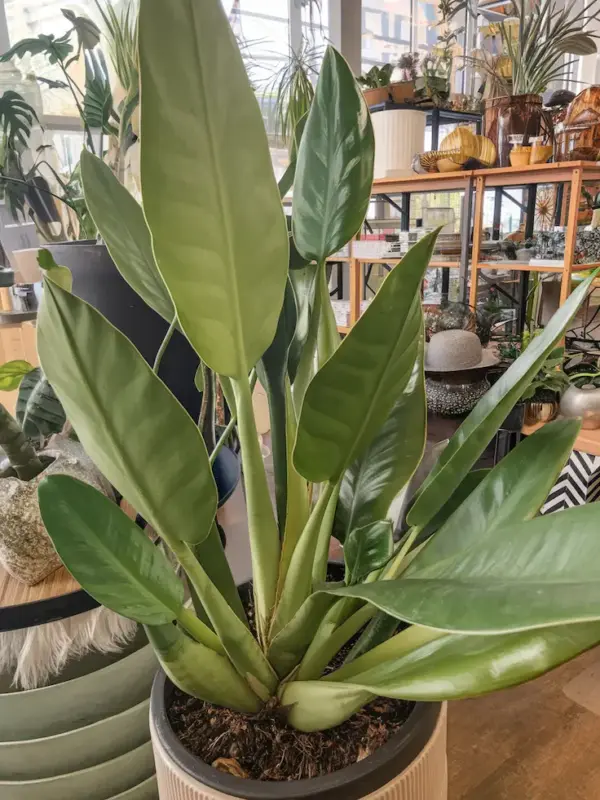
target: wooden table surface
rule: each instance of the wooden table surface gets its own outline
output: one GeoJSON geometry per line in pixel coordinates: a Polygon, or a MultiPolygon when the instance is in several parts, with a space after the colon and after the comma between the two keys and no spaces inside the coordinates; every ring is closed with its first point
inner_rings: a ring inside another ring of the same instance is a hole
{"type": "MultiPolygon", "coordinates": [[[[600,457],[600,429],[594,429],[592,430],[581,430],[577,438],[573,449],[577,451],[586,453],[600,457]]],[[[533,433],[541,427],[545,423],[538,423],[534,425],[525,425],[522,430],[523,434],[528,435],[533,433]]]]}

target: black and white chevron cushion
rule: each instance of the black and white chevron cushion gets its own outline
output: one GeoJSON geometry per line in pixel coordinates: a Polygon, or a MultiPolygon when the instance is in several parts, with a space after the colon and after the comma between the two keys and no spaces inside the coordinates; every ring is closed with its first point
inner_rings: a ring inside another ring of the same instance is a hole
{"type": "Polygon", "coordinates": [[[600,500],[600,457],[577,451],[573,451],[567,463],[561,472],[540,513],[545,514],[600,500]]]}

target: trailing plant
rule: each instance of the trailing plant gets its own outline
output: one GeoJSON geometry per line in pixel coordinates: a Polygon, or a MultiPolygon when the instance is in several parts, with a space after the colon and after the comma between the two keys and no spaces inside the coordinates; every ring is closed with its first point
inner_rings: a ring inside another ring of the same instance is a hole
{"type": "Polygon", "coordinates": [[[83,180],[89,207],[115,262],[134,290],[168,321],[179,325],[204,362],[217,374],[238,418],[252,555],[255,635],[251,632],[215,526],[216,490],[204,441],[196,424],[124,335],[48,273],[39,323],[38,346],[42,364],[87,452],[113,485],[153,527],[193,588],[196,609],[186,606],[184,586],[169,558],[113,503],[89,487],[67,476],[47,476],[38,490],[44,523],[63,561],[82,586],[102,604],[145,625],[163,667],[175,684],[190,695],[243,712],[254,713],[267,703],[282,706],[291,725],[308,732],[337,725],[376,695],[423,700],[474,696],[531,679],[600,642],[600,594],[597,508],[592,504],[533,519],[572,449],[580,424],[570,419],[549,424],[526,439],[491,471],[469,472],[550,354],[587,293],[591,278],[581,284],[528,348],[487,393],[454,436],[420,490],[408,515],[409,531],[394,545],[388,508],[421,462],[426,438],[421,283],[435,246],[436,233],[424,237],[387,276],[368,309],[341,343],[335,327],[326,280],[326,260],[359,231],[369,203],[373,170],[373,130],[364,99],[345,60],[331,47],[327,51],[297,155],[292,224],[294,242],[305,266],[289,270],[289,236],[260,113],[220,0],[142,0],[140,21],[143,211],[105,165],[88,152],[82,155],[83,180]],[[286,444],[274,453],[278,508],[272,506],[252,408],[250,378],[254,366],[267,372],[272,415],[286,444]],[[333,530],[344,544],[345,576],[342,582],[326,581],[328,552],[333,530]],[[364,631],[343,666],[323,675],[330,661],[359,631],[364,631]],[[398,619],[410,624],[397,633],[398,619]]]}

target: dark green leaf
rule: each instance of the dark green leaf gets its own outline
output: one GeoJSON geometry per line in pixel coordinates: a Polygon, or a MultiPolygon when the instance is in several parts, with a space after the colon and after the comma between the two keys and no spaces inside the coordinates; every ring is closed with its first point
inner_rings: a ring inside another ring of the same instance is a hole
{"type": "Polygon", "coordinates": [[[90,19],[86,17],[76,15],[73,11],[66,9],[61,9],[63,15],[70,21],[74,28],[77,35],[80,46],[83,50],[91,50],[100,42],[101,32],[97,25],[90,19]]]}
{"type": "Polygon", "coordinates": [[[184,601],[183,584],[160,548],[156,547],[147,536],[115,503],[87,484],[66,475],[52,475],[43,479],[38,490],[40,509],[44,525],[65,566],[86,591],[100,603],[119,614],[145,624],[165,624],[177,618],[184,601]]]}
{"type": "Polygon", "coordinates": [[[372,603],[385,612],[411,623],[453,632],[496,634],[600,619],[600,539],[599,535],[600,509],[590,504],[498,528],[493,536],[483,537],[481,543],[460,551],[423,571],[401,579],[349,587],[331,593],[358,597],[372,603]]]}
{"type": "Polygon", "coordinates": [[[455,491],[450,498],[431,521],[427,524],[415,542],[417,544],[424,540],[441,528],[448,518],[457,510],[473,491],[489,473],[491,469],[482,469],[469,472],[455,491]]]}
{"type": "Polygon", "coordinates": [[[30,373],[35,369],[30,363],[24,360],[13,360],[0,366],[0,391],[14,391],[19,387],[24,377],[30,373]]]}
{"type": "Polygon", "coordinates": [[[209,533],[216,509],[216,489],[202,436],[191,418],[126,337],[110,324],[93,308],[48,280],[38,321],[38,350],[44,371],[56,391],[75,430],[86,451],[105,476],[133,506],[168,541],[171,536],[194,544],[201,542],[209,533]],[[140,402],[143,402],[144,413],[140,415],[140,402]]]}
{"type": "Polygon", "coordinates": [[[107,67],[101,51],[97,53],[88,51],[85,55],[86,74],[85,91],[83,106],[85,120],[88,126],[93,129],[99,129],[107,135],[118,135],[118,130],[110,121],[113,108],[112,92],[107,67]]]}
{"type": "Polygon", "coordinates": [[[542,506],[572,450],[581,426],[580,420],[566,419],[547,424],[525,439],[492,469],[447,520],[411,564],[405,575],[428,573],[428,568],[432,568],[435,575],[439,562],[489,538],[494,536],[497,529],[532,518],[542,506]]]}
{"type": "Polygon", "coordinates": [[[126,188],[120,183],[109,167],[98,158],[87,151],[83,151],[80,162],[86,201],[93,219],[120,273],[139,296],[168,323],[173,322],[174,308],[166,286],[159,273],[153,253],[151,236],[141,207],[126,188]]]}
{"type": "Polygon", "coordinates": [[[369,573],[382,567],[388,562],[391,557],[393,549],[392,523],[386,520],[380,520],[359,528],[353,528],[346,538],[344,546],[344,556],[346,567],[346,585],[353,585],[366,577],[369,573]]]}
{"type": "Polygon", "coordinates": [[[35,38],[26,38],[18,42],[0,57],[0,62],[6,62],[11,61],[13,57],[22,58],[28,55],[33,56],[44,54],[49,57],[51,63],[55,63],[57,58],[62,59],[66,58],[73,50],[72,46],[65,41],[57,40],[53,35],[40,35],[35,38]]]}
{"type": "MultiPolygon", "coordinates": [[[[35,109],[17,92],[10,90],[4,92],[0,98],[0,126],[6,138],[5,147],[13,150],[29,146],[29,139],[33,122],[39,122],[35,109]]],[[[6,164],[3,164],[3,172],[6,173],[6,164]]],[[[3,160],[7,157],[5,153],[3,160]]]]}
{"type": "Polygon", "coordinates": [[[288,280],[284,297],[284,303],[273,342],[266,351],[257,365],[258,377],[267,394],[270,415],[275,487],[276,506],[280,535],[285,529],[287,498],[287,472],[286,401],[286,379],[288,367],[288,352],[295,332],[297,315],[296,302],[291,284],[288,280]]]}
{"type": "Polygon", "coordinates": [[[145,0],[141,5],[139,42],[142,91],[142,177],[145,213],[152,235],[158,266],[173,299],[181,327],[203,361],[217,373],[244,380],[273,340],[282,305],[288,270],[288,237],[263,120],[225,11],[220,3],[171,0],[167,14],[163,0],[145,0]]]}
{"type": "Polygon", "coordinates": [[[364,98],[347,63],[337,51],[329,47],[324,58],[314,98],[299,149],[294,189],[293,222],[294,239],[301,255],[308,260],[320,262],[346,244],[359,230],[369,205],[373,178],[374,139],[371,121],[364,98]]]}
{"type": "Polygon", "coordinates": [[[66,416],[63,408],[54,391],[40,369],[36,369],[23,380],[19,392],[17,404],[17,418],[21,425],[25,434],[34,441],[39,441],[62,431],[66,422],[66,416]]]}
{"type": "Polygon", "coordinates": [[[413,367],[412,375],[403,392],[396,401],[386,421],[365,452],[347,470],[342,481],[334,526],[334,536],[343,543],[349,531],[353,528],[365,526],[387,516],[391,503],[408,481],[422,458],[426,435],[426,407],[423,368],[422,346],[413,367]]]}
{"type": "Polygon", "coordinates": [[[452,438],[436,465],[426,480],[408,516],[408,523],[422,527],[432,519],[447,501],[483,452],[506,417],[554,347],[587,294],[593,275],[579,286],[552,318],[541,335],[535,338],[526,350],[511,366],[482,398],[452,438]]]}
{"type": "MultiPolygon", "coordinates": [[[[288,373],[292,384],[294,383],[302,356],[308,339],[311,312],[314,301],[314,296],[316,284],[315,280],[316,272],[314,266],[308,266],[302,269],[294,270],[289,273],[289,280],[292,286],[296,300],[297,314],[296,330],[290,346],[288,358],[288,373]]],[[[316,342],[313,345],[313,355],[316,342]]]]}
{"type": "Polygon", "coordinates": [[[422,278],[431,257],[438,232],[425,236],[388,275],[372,302],[337,350],[316,375],[308,388],[302,408],[294,454],[294,463],[299,473],[312,482],[336,481],[350,464],[366,450],[410,380],[418,354],[422,335],[422,314],[420,302],[420,287],[422,278]],[[354,388],[348,395],[349,380],[354,388]]]}

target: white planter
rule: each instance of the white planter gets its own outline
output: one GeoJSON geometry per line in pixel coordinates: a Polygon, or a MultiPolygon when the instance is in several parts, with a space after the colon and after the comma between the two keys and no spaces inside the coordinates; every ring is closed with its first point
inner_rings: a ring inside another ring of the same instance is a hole
{"type": "Polygon", "coordinates": [[[374,178],[387,178],[402,177],[413,174],[412,165],[413,156],[424,151],[426,119],[426,113],[422,111],[410,110],[389,110],[377,112],[372,115],[375,138],[375,159],[374,178]]]}

